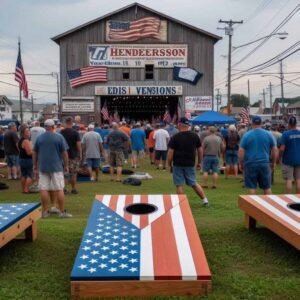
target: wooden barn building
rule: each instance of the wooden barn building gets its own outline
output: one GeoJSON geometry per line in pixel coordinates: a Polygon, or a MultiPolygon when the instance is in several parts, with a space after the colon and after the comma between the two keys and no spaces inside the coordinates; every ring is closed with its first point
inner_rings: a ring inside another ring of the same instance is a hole
{"type": "Polygon", "coordinates": [[[214,69],[214,45],[220,37],[190,25],[137,3],[134,3],[125,7],[51,38],[60,46],[61,109],[62,116],[80,114],[83,122],[102,122],[106,120],[142,120],[155,121],[163,118],[166,112],[175,121],[178,115],[182,115],[186,111],[203,111],[212,109],[214,69]]]}

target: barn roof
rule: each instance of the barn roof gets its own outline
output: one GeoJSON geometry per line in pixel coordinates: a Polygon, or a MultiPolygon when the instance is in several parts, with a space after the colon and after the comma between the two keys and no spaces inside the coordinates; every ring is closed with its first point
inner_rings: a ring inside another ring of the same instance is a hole
{"type": "Polygon", "coordinates": [[[219,36],[198,28],[189,24],[169,16],[143,5],[135,2],[129,5],[112,12],[83,24],[67,31],[51,38],[52,40],[58,44],[60,44],[60,39],[61,39],[85,27],[100,21],[132,7],[139,7],[149,11],[162,17],[173,22],[180,24],[195,31],[208,36],[215,40],[215,42],[223,38],[219,36]]]}

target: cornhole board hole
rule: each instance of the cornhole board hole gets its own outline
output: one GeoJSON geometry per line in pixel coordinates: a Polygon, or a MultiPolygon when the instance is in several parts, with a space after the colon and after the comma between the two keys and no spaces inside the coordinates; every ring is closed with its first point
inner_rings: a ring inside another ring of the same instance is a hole
{"type": "Polygon", "coordinates": [[[211,275],[205,255],[197,230],[186,195],[98,195],[94,202],[73,268],[71,275],[71,293],[73,299],[97,297],[119,297],[132,296],[137,297],[177,295],[206,295],[211,288],[211,275]]]}
{"type": "Polygon", "coordinates": [[[34,241],[37,237],[37,220],[41,218],[41,207],[40,203],[0,203],[0,248],[2,247],[21,233],[25,231],[25,239],[30,241],[34,241]]]}
{"type": "Polygon", "coordinates": [[[285,194],[287,195],[243,195],[239,197],[239,208],[245,212],[245,226],[249,229],[255,229],[256,221],[262,224],[288,242],[299,250],[300,250],[300,195],[285,194]]]}

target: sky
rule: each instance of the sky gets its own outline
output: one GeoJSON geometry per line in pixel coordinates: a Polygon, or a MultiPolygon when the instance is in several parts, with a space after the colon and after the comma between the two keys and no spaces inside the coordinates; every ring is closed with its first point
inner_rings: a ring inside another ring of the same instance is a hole
{"type": "MultiPolygon", "coordinates": [[[[216,28],[224,28],[224,24],[217,23],[220,19],[237,21],[244,20],[243,24],[234,26],[234,34],[232,38],[232,46],[239,46],[269,35],[298,5],[298,10],[291,18],[278,32],[288,32],[287,38],[283,40],[273,35],[267,42],[251,55],[247,57],[248,53],[257,46],[259,42],[234,50],[232,54],[232,93],[236,93],[248,95],[248,79],[250,88],[250,99],[252,103],[263,99],[263,90],[265,90],[266,106],[270,106],[268,85],[271,81],[273,98],[281,97],[281,91],[279,73],[280,68],[278,63],[259,72],[274,74],[252,74],[236,80],[238,72],[248,69],[265,62],[292,46],[300,40],[299,24],[300,20],[300,0],[187,0],[183,1],[175,0],[141,0],[136,2],[202,29],[221,36],[222,40],[215,44],[215,68],[214,73],[215,89],[219,88],[222,95],[222,105],[227,103],[227,90],[226,83],[228,56],[228,38],[223,31],[216,28]]],[[[26,73],[47,74],[43,76],[26,76],[30,92],[37,103],[57,101],[56,88],[56,78],[50,74],[59,71],[59,46],[50,39],[68,30],[130,4],[135,1],[119,0],[104,1],[96,0],[1,0],[0,21],[0,93],[11,99],[18,99],[18,88],[13,74],[1,74],[14,72],[18,49],[17,45],[19,36],[21,38],[22,56],[23,66],[26,73]]],[[[284,82],[284,97],[291,97],[300,96],[300,50],[283,60],[284,79],[291,82],[284,82]]],[[[300,47],[296,45],[294,51],[300,47]]]]}

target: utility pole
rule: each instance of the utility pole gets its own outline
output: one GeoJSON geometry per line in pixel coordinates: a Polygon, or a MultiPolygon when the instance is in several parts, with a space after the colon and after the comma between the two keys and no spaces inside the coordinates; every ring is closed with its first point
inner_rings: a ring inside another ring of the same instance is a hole
{"type": "Polygon", "coordinates": [[[218,88],[216,89],[217,93],[216,97],[217,99],[217,113],[219,110],[219,104],[221,104],[221,98],[220,89],[218,88]]]}
{"type": "Polygon", "coordinates": [[[52,72],[52,76],[56,78],[57,84],[57,97],[58,113],[58,118],[60,121],[61,115],[61,105],[60,100],[59,85],[59,74],[56,72],[52,72]]]}
{"type": "Polygon", "coordinates": [[[32,115],[32,121],[34,121],[34,99],[32,94],[31,97],[31,101],[32,115]]]}
{"type": "Polygon", "coordinates": [[[272,105],[273,107],[272,98],[272,85],[270,81],[269,85],[270,97],[270,102],[271,114],[272,112],[272,105]]]}
{"type": "Polygon", "coordinates": [[[247,81],[248,89],[248,93],[249,107],[251,103],[250,98],[250,80],[247,81]]]}
{"type": "Polygon", "coordinates": [[[225,29],[225,34],[228,35],[229,39],[228,58],[228,74],[227,93],[227,105],[228,115],[230,114],[231,110],[231,66],[231,58],[232,46],[233,26],[235,24],[241,24],[244,22],[242,21],[231,21],[233,20],[225,21],[220,19],[219,22],[220,23],[224,23],[228,25],[224,28],[222,29],[225,29]]]}
{"type": "Polygon", "coordinates": [[[266,107],[266,93],[264,88],[263,90],[263,94],[262,92],[263,98],[263,105],[265,109],[266,107]]]}
{"type": "Polygon", "coordinates": [[[283,117],[285,112],[284,101],[284,94],[283,79],[284,81],[283,67],[282,60],[280,60],[280,72],[281,88],[281,93],[282,109],[282,115],[283,117]]]}

